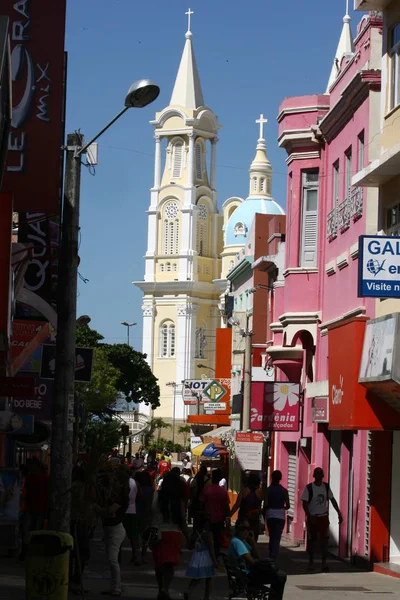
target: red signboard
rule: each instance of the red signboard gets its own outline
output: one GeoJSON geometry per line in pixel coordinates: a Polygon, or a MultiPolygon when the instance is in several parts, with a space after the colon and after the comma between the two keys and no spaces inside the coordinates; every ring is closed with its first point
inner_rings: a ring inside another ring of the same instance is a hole
{"type": "Polygon", "coordinates": [[[327,397],[317,397],[312,399],[312,422],[319,423],[329,423],[329,402],[327,397]]]}
{"type": "Polygon", "coordinates": [[[35,377],[0,377],[0,397],[27,398],[33,398],[35,395],[35,377]]]}
{"type": "Polygon", "coordinates": [[[48,323],[43,322],[24,320],[14,320],[12,326],[12,336],[11,341],[12,359],[16,358],[41,330],[48,323]]]}
{"type": "Polygon", "coordinates": [[[264,439],[264,438],[263,434],[259,433],[255,433],[239,432],[240,431],[236,432],[235,440],[238,442],[260,443],[263,443],[264,439]]]}
{"type": "Polygon", "coordinates": [[[266,431],[270,430],[279,431],[298,431],[300,423],[299,418],[300,386],[298,383],[287,383],[273,382],[269,383],[259,382],[253,382],[251,389],[251,429],[258,431],[266,431]]]}
{"type": "Polygon", "coordinates": [[[12,88],[13,106],[6,167],[3,183],[3,192],[12,192],[14,200],[14,210],[20,212],[35,212],[57,213],[59,209],[61,182],[62,158],[61,146],[63,142],[65,59],[64,48],[66,0],[43,0],[39,1],[25,0],[1,0],[1,13],[8,16],[10,21],[11,59],[13,84],[12,88]]]}

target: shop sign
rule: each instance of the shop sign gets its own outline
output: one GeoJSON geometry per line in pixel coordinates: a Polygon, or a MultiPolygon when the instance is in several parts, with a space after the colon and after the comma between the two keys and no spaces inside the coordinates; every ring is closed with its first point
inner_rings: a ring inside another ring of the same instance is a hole
{"type": "Polygon", "coordinates": [[[317,423],[329,423],[329,404],[328,397],[317,397],[312,399],[312,422],[317,423]]]}
{"type": "MultiPolygon", "coordinates": [[[[38,374],[34,374],[35,378],[34,395],[32,398],[14,398],[12,404],[12,410],[18,414],[28,414],[33,415],[36,421],[52,421],[53,391],[53,381],[40,379],[38,374]]],[[[19,373],[19,379],[23,381],[25,377],[25,374],[19,373]]],[[[27,376],[34,375],[26,373],[27,376]]]]}
{"type": "Polygon", "coordinates": [[[183,399],[185,405],[197,405],[197,403],[203,403],[208,399],[203,397],[204,391],[212,381],[210,379],[188,380],[184,380],[182,388],[183,399]]]}
{"type": "Polygon", "coordinates": [[[208,386],[204,389],[203,394],[208,400],[215,403],[220,401],[227,393],[227,391],[223,385],[218,381],[214,379],[210,382],[208,386]]]}
{"type": "Polygon", "coordinates": [[[33,376],[29,377],[0,377],[0,396],[4,397],[21,398],[33,398],[35,393],[35,380],[33,376]]]}
{"type": "Polygon", "coordinates": [[[31,415],[20,415],[13,412],[7,411],[0,411],[0,432],[11,434],[19,434],[17,435],[26,434],[24,435],[32,434],[34,430],[34,417],[31,415]]]}
{"type": "Polygon", "coordinates": [[[359,236],[359,249],[358,262],[359,266],[358,275],[358,297],[371,297],[400,298],[400,237],[392,236],[359,236]]]}
{"type": "Polygon", "coordinates": [[[3,188],[5,192],[12,191],[14,199],[14,210],[20,212],[33,210],[56,214],[59,210],[61,188],[63,131],[64,127],[65,65],[64,40],[65,34],[65,0],[43,0],[39,1],[21,0],[1,0],[1,12],[10,18],[11,66],[13,107],[3,188]]]}
{"type": "Polygon", "coordinates": [[[300,423],[299,415],[300,411],[300,384],[288,382],[283,383],[279,382],[268,383],[260,382],[253,382],[251,388],[251,429],[257,431],[299,431],[300,423]]]}
{"type": "Polygon", "coordinates": [[[220,402],[208,402],[204,403],[204,408],[207,412],[208,411],[226,410],[226,403],[220,402]]]}
{"type": "Polygon", "coordinates": [[[237,431],[235,435],[235,454],[238,465],[242,470],[259,471],[263,470],[262,469],[263,447],[264,437],[262,433],[249,433],[237,431]]]}
{"type": "MultiPolygon", "coordinates": [[[[75,348],[75,382],[91,382],[93,359],[93,349],[89,348],[75,348]]],[[[52,345],[44,344],[42,350],[42,356],[40,374],[41,379],[54,379],[56,363],[56,346],[52,345]]]]}
{"type": "Polygon", "coordinates": [[[0,512],[0,521],[20,523],[20,498],[21,476],[20,471],[17,469],[5,467],[0,467],[0,490],[2,501],[1,499],[0,512]]]}

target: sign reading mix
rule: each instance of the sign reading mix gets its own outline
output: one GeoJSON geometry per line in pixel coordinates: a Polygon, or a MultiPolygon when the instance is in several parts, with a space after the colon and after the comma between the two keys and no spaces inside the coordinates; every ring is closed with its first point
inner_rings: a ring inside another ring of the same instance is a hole
{"type": "Polygon", "coordinates": [[[400,237],[390,236],[368,236],[364,235],[359,237],[359,248],[358,297],[400,298],[400,237]]]}

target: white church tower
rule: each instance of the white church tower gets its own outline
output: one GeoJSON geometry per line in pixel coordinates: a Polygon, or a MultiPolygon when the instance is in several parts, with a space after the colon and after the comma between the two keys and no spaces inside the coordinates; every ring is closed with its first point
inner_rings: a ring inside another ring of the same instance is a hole
{"type": "Polygon", "coordinates": [[[218,284],[221,272],[222,220],[218,212],[216,185],[216,149],[219,127],[216,115],[205,105],[193,49],[190,19],[193,12],[189,9],[185,44],[169,106],[160,111],[151,123],[155,130],[155,154],[154,183],[150,193],[150,205],[148,211],[148,241],[145,259],[145,281],[133,282],[144,292],[143,307],[143,351],[160,385],[161,405],[154,414],[170,422],[175,421],[176,429],[188,412],[182,401],[182,379],[201,377],[204,369],[199,370],[197,364],[205,364],[213,369],[215,357],[215,330],[219,323],[218,299],[220,291],[218,284]]]}

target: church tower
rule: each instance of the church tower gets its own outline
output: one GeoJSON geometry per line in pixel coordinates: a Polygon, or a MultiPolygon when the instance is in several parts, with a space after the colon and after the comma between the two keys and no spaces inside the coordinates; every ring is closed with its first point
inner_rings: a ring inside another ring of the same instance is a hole
{"type": "Polygon", "coordinates": [[[205,364],[213,369],[215,357],[215,330],[219,322],[218,299],[220,291],[218,284],[221,272],[222,220],[218,212],[216,185],[216,148],[219,125],[216,115],[205,105],[193,48],[190,19],[193,12],[189,9],[185,44],[169,106],[160,111],[151,123],[155,131],[155,151],[154,184],[150,191],[150,205],[148,209],[148,241],[145,259],[145,281],[134,282],[143,292],[143,350],[155,375],[159,380],[161,395],[161,405],[154,414],[178,426],[185,418],[189,407],[184,406],[182,398],[182,380],[201,376],[197,364],[205,364]]]}

